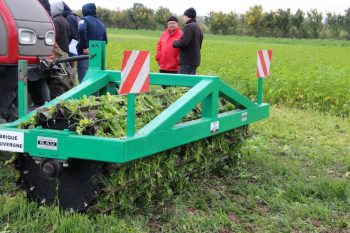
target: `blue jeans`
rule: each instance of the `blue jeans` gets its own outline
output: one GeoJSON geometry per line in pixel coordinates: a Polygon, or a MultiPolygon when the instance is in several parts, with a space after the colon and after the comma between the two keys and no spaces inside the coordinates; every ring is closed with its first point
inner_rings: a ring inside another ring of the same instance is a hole
{"type": "Polygon", "coordinates": [[[87,58],[86,60],[82,60],[77,62],[77,66],[78,74],[79,83],[81,83],[83,80],[88,69],[89,64],[89,60],[87,58]]]}
{"type": "Polygon", "coordinates": [[[187,74],[194,75],[196,74],[196,70],[198,66],[188,65],[180,65],[180,68],[178,73],[181,74],[187,74]]]}

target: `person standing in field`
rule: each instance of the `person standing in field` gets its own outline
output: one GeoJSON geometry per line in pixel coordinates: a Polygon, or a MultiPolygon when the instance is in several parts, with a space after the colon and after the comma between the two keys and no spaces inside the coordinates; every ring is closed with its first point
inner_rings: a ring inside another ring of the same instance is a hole
{"type": "Polygon", "coordinates": [[[64,17],[63,16],[64,6],[62,2],[61,1],[58,1],[51,3],[51,8],[52,20],[55,28],[56,44],[62,51],[68,54],[69,52],[69,27],[68,23],[64,17]]]}
{"type": "MultiPolygon", "coordinates": [[[[97,19],[96,11],[96,7],[94,3],[89,3],[84,5],[83,5],[82,9],[83,17],[79,22],[78,31],[79,37],[79,41],[77,45],[77,49],[78,55],[89,55],[89,40],[95,40],[108,42],[107,38],[106,27],[98,17],[97,19]]],[[[78,62],[78,77],[81,84],[84,78],[88,68],[88,60],[83,60],[78,62]]]]}
{"type": "MultiPolygon", "coordinates": [[[[67,21],[69,25],[69,41],[71,44],[72,40],[75,40],[76,42],[79,40],[78,33],[78,24],[80,20],[80,17],[74,13],[72,11],[68,5],[64,2],[62,2],[64,6],[63,16],[67,21]]],[[[69,54],[72,55],[74,54],[69,54]]],[[[75,53],[74,55],[76,55],[75,53]]]]}
{"type": "MultiPolygon", "coordinates": [[[[51,3],[51,8],[52,19],[55,29],[55,42],[56,40],[55,49],[55,59],[62,58],[67,58],[69,51],[69,24],[63,16],[64,9],[64,5],[62,1],[58,1],[51,3]]],[[[58,96],[63,82],[70,86],[74,86],[75,80],[75,76],[76,78],[75,72],[70,63],[63,63],[62,65],[66,71],[65,74],[61,75],[61,81],[57,81],[60,79],[54,79],[49,82],[51,93],[50,93],[53,98],[58,96]]]]}
{"type": "Polygon", "coordinates": [[[172,46],[173,42],[180,39],[182,35],[182,31],[179,29],[177,16],[170,16],[167,21],[167,27],[159,39],[157,46],[156,60],[159,66],[159,73],[178,73],[179,69],[179,53],[180,53],[179,49],[172,46]]]}
{"type": "Polygon", "coordinates": [[[190,74],[195,75],[201,59],[200,51],[202,44],[203,38],[203,34],[196,20],[196,10],[192,7],[188,9],[184,12],[183,19],[185,23],[185,27],[184,27],[182,36],[180,39],[173,42],[173,48],[180,48],[180,68],[178,73],[183,74],[190,74]]]}

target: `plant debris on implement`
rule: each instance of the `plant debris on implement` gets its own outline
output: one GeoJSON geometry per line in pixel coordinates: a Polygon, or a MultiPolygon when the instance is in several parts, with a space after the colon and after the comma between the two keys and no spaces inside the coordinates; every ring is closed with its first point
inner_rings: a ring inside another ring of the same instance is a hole
{"type": "MultiPolygon", "coordinates": [[[[215,76],[199,76],[150,73],[151,92],[137,95],[136,102],[130,101],[129,97],[117,94],[121,79],[121,71],[105,70],[105,46],[103,42],[90,42],[90,52],[89,69],[83,82],[79,85],[33,112],[27,113],[26,95],[19,96],[19,119],[12,123],[0,125],[0,150],[17,152],[20,179],[30,199],[42,204],[56,204],[63,209],[74,211],[83,211],[94,208],[104,212],[117,207],[124,208],[139,202],[149,203],[155,195],[169,197],[183,187],[190,175],[199,174],[237,162],[237,147],[245,136],[249,124],[268,117],[269,113],[269,105],[264,103],[258,104],[242,95],[215,76]],[[159,86],[167,86],[166,90],[159,86]]],[[[19,71],[19,92],[26,93],[26,85],[23,70],[19,71]]]]}

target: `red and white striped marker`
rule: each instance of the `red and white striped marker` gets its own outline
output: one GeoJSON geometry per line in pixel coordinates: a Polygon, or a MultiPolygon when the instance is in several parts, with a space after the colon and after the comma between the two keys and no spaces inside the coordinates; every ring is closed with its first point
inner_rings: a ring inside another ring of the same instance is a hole
{"type": "Polygon", "coordinates": [[[267,77],[270,76],[270,67],[272,56],[272,50],[258,50],[257,53],[257,73],[256,77],[259,78],[267,77]]]}
{"type": "Polygon", "coordinates": [[[119,94],[140,93],[149,92],[150,72],[150,51],[143,51],[133,50],[131,51],[124,51],[124,53],[121,71],[121,85],[119,90],[119,94]]]}

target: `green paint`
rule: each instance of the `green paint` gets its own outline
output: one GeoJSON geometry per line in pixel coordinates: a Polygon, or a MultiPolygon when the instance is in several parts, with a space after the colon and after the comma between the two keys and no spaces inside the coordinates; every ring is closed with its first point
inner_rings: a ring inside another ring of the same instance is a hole
{"type": "Polygon", "coordinates": [[[127,136],[129,137],[133,137],[135,133],[135,94],[133,93],[131,93],[127,95],[127,136]]]}
{"type": "Polygon", "coordinates": [[[258,89],[257,100],[257,104],[260,105],[261,105],[263,100],[262,101],[263,97],[263,78],[261,77],[259,78],[258,79],[258,89]]]}
{"type": "Polygon", "coordinates": [[[27,77],[28,73],[27,66],[28,62],[25,60],[19,60],[18,65],[18,115],[20,118],[28,114],[28,86],[27,77]]]}

